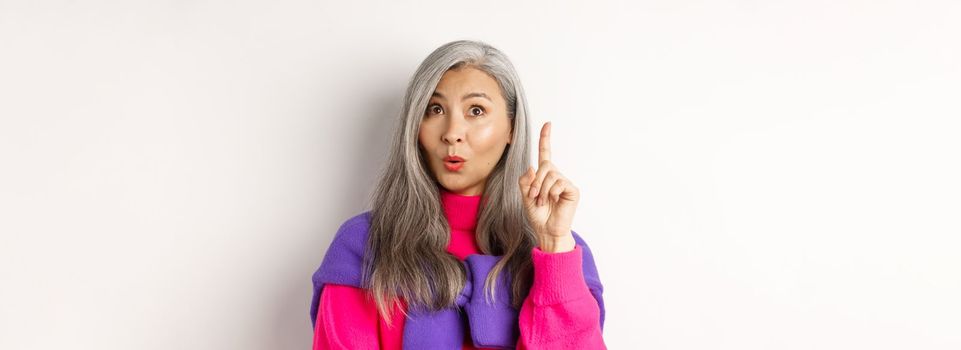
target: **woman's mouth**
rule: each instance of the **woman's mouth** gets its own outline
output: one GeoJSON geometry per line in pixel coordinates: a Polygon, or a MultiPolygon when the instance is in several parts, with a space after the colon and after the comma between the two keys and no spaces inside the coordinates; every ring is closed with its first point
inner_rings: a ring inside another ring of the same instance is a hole
{"type": "Polygon", "coordinates": [[[444,158],[444,165],[447,170],[452,171],[458,171],[463,165],[467,161],[462,158],[458,156],[448,156],[444,158]]]}

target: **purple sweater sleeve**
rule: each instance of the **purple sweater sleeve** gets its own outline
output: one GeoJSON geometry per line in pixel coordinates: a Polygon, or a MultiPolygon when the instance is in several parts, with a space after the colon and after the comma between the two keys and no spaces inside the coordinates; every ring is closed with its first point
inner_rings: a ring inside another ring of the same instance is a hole
{"type": "MultiPolygon", "coordinates": [[[[529,295],[522,305],[519,316],[520,337],[516,349],[606,349],[602,336],[602,299],[600,299],[600,288],[591,288],[585,278],[583,261],[585,249],[578,243],[573,251],[558,253],[546,253],[535,247],[532,252],[534,279],[529,295]]],[[[589,268],[594,268],[592,260],[589,268]]]]}

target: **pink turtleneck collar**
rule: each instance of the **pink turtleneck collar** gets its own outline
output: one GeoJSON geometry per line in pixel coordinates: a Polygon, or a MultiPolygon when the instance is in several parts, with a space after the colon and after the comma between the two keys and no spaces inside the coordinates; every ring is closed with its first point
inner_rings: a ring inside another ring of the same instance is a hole
{"type": "Polygon", "coordinates": [[[475,231],[479,208],[482,195],[462,195],[454,193],[442,188],[441,191],[441,199],[445,215],[451,228],[451,240],[446,250],[461,260],[465,259],[467,255],[474,254],[480,254],[475,238],[475,231]]]}

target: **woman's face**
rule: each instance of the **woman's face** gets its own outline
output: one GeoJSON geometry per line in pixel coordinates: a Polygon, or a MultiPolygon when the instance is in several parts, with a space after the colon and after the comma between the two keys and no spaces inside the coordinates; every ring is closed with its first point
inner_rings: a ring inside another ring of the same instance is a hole
{"type": "Polygon", "coordinates": [[[466,195],[479,195],[483,193],[487,180],[511,139],[512,126],[507,114],[506,102],[495,79],[482,71],[469,66],[450,70],[444,73],[428,103],[419,133],[419,144],[432,172],[444,188],[451,192],[466,195]],[[444,159],[449,156],[459,156],[463,162],[451,162],[444,159]]]}

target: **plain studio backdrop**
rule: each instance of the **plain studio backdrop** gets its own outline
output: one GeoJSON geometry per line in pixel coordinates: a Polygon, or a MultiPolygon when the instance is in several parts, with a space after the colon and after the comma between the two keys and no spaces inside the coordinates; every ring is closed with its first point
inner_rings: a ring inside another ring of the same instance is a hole
{"type": "Polygon", "coordinates": [[[518,69],[529,98],[535,133],[543,122],[553,121],[554,162],[583,191],[574,226],[593,248],[605,290],[607,314],[604,336],[611,349],[961,349],[961,103],[961,4],[955,1],[712,1],[536,2],[252,1],[0,1],[0,345],[1,349],[308,349],[311,343],[310,280],[340,223],[363,210],[383,162],[407,81],[423,58],[440,44],[459,39],[483,40],[505,51],[518,69]]]}

